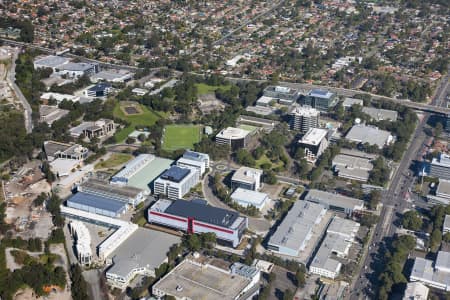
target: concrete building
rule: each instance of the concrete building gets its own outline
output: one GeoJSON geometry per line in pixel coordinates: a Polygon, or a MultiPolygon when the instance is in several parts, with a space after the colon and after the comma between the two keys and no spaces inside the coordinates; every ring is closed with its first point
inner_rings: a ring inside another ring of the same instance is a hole
{"type": "Polygon", "coordinates": [[[51,68],[54,72],[60,67],[70,62],[70,59],[65,57],[58,56],[52,55],[47,55],[49,56],[39,57],[34,61],[34,69],[47,68],[51,68]]]}
{"type": "Polygon", "coordinates": [[[44,122],[48,124],[49,125],[53,124],[53,122],[65,116],[69,113],[69,111],[64,109],[61,109],[56,106],[40,105],[39,109],[40,121],[40,122],[44,122]]]}
{"type": "Polygon", "coordinates": [[[300,102],[302,105],[309,106],[318,110],[322,112],[326,112],[337,104],[338,98],[336,94],[325,90],[314,89],[310,91],[307,95],[300,98],[300,102]]]}
{"type": "Polygon", "coordinates": [[[78,144],[68,144],[52,141],[44,141],[43,147],[48,161],[52,161],[56,159],[63,159],[81,161],[87,158],[89,151],[88,149],[78,144]]]}
{"type": "Polygon", "coordinates": [[[111,83],[101,82],[93,86],[87,88],[84,93],[86,97],[90,97],[99,98],[108,96],[113,90],[111,83]]]}
{"type": "Polygon", "coordinates": [[[257,208],[257,209],[261,211],[270,201],[270,200],[269,196],[265,193],[263,193],[251,190],[239,188],[237,188],[231,195],[231,199],[236,203],[244,207],[253,206],[257,208]]]}
{"type": "Polygon", "coordinates": [[[431,163],[430,166],[430,171],[429,176],[434,177],[441,179],[450,180],[450,156],[446,154],[440,152],[439,157],[435,158],[433,158],[431,163]]]}
{"type": "Polygon", "coordinates": [[[276,253],[292,256],[298,256],[299,252],[303,252],[312,236],[313,228],[319,225],[327,210],[321,205],[304,201],[296,201],[276,230],[274,234],[270,237],[267,248],[276,253]]]}
{"type": "Polygon", "coordinates": [[[80,264],[84,266],[87,266],[91,264],[93,257],[91,245],[91,237],[88,229],[82,222],[78,221],[71,221],[69,224],[69,230],[74,239],[75,245],[75,250],[77,258],[80,264]]]}
{"type": "Polygon", "coordinates": [[[257,268],[239,263],[231,264],[216,258],[209,258],[195,254],[186,258],[152,287],[152,294],[160,299],[166,296],[171,296],[178,300],[195,299],[211,299],[234,300],[242,300],[251,299],[259,292],[261,275],[257,268]]]}
{"type": "Polygon", "coordinates": [[[133,207],[135,207],[146,199],[146,195],[147,193],[143,190],[134,187],[128,186],[123,186],[111,185],[106,182],[95,179],[91,179],[85,182],[78,186],[77,190],[88,194],[101,196],[121,201],[133,207]]]}
{"type": "Polygon", "coordinates": [[[272,98],[277,100],[280,104],[286,105],[290,105],[296,102],[299,97],[299,93],[298,90],[292,88],[280,86],[269,86],[264,89],[263,94],[264,96],[272,98]]]}
{"type": "Polygon", "coordinates": [[[105,275],[108,283],[112,286],[123,290],[127,287],[134,277],[138,275],[155,277],[155,269],[164,263],[168,261],[167,254],[171,246],[181,242],[180,237],[149,229],[139,228],[134,232],[119,246],[108,256],[107,260],[112,262],[112,266],[106,270],[105,275]]]}
{"type": "Polygon", "coordinates": [[[250,116],[242,115],[238,118],[237,122],[240,124],[244,124],[262,128],[269,133],[278,123],[279,125],[279,121],[276,121],[268,119],[250,116]]]}
{"type": "Polygon", "coordinates": [[[367,143],[371,145],[376,145],[380,149],[392,143],[393,141],[393,136],[387,131],[378,129],[377,127],[372,126],[368,126],[361,124],[357,124],[352,127],[347,134],[345,138],[350,141],[363,144],[367,143]]]}
{"type": "Polygon", "coordinates": [[[305,152],[305,157],[307,161],[311,163],[315,163],[329,145],[327,138],[328,131],[324,129],[314,128],[310,128],[306,134],[302,138],[299,142],[299,146],[303,148],[305,152]]]}
{"type": "Polygon", "coordinates": [[[305,197],[305,201],[311,202],[323,205],[326,208],[331,210],[343,212],[349,215],[356,211],[360,211],[364,209],[364,201],[358,199],[345,196],[339,194],[331,193],[319,190],[311,189],[305,197]]]}
{"type": "Polygon", "coordinates": [[[131,161],[126,164],[122,169],[111,178],[111,184],[126,185],[131,177],[134,175],[155,159],[155,156],[151,154],[140,154],[135,158],[131,161]]]}
{"type": "Polygon", "coordinates": [[[198,184],[199,180],[199,174],[196,168],[181,167],[177,166],[172,166],[163,173],[161,175],[154,183],[154,194],[159,195],[166,195],[170,199],[178,199],[182,198],[185,194],[189,192],[191,188],[198,184]]]}
{"type": "Polygon", "coordinates": [[[373,168],[371,161],[372,159],[366,157],[365,152],[353,151],[351,152],[346,152],[350,154],[339,154],[335,156],[332,162],[333,169],[337,173],[339,177],[347,179],[360,181],[363,182],[367,182],[370,174],[370,172],[373,168]]]}
{"type": "Polygon", "coordinates": [[[409,282],[411,283],[407,283],[406,289],[404,295],[402,299],[405,300],[427,300],[428,298],[429,290],[426,286],[419,282],[409,282]]]}
{"type": "Polygon", "coordinates": [[[410,276],[410,282],[420,282],[428,286],[446,291],[450,291],[450,252],[439,251],[434,265],[432,260],[425,259],[420,257],[415,257],[414,264],[410,276]]]}
{"type": "Polygon", "coordinates": [[[398,117],[398,112],[393,110],[389,110],[376,108],[372,107],[362,107],[362,112],[370,116],[372,120],[377,121],[387,120],[392,121],[396,121],[398,117]]]}
{"type": "Polygon", "coordinates": [[[250,136],[250,131],[238,128],[232,127],[228,127],[222,130],[217,134],[215,138],[216,144],[221,145],[228,145],[232,151],[243,148],[247,146],[250,136]]]}
{"type": "Polygon", "coordinates": [[[288,115],[289,117],[289,121],[290,129],[293,130],[299,131],[302,133],[306,133],[312,128],[319,128],[319,118],[320,112],[314,108],[294,105],[291,109],[288,115]]]}
{"type": "Polygon", "coordinates": [[[427,201],[432,204],[446,205],[450,204],[450,181],[448,180],[443,179],[439,179],[439,182],[437,186],[435,195],[429,194],[427,196],[427,201]]]}
{"type": "Polygon", "coordinates": [[[40,98],[41,101],[45,103],[48,103],[48,101],[52,100],[56,101],[57,104],[59,104],[63,101],[71,101],[75,103],[80,101],[80,97],[78,96],[71,95],[67,94],[64,94],[49,92],[45,93],[43,93],[40,98]]]}
{"type": "Polygon", "coordinates": [[[342,266],[342,263],[334,257],[345,258],[348,256],[350,248],[357,233],[360,225],[353,221],[337,217],[335,216],[328,227],[326,235],[319,249],[312,260],[309,265],[309,271],[314,274],[329,278],[334,279],[338,276],[342,266]]]}
{"type": "Polygon", "coordinates": [[[360,99],[352,98],[346,97],[348,98],[345,98],[342,104],[345,110],[349,110],[353,105],[358,105],[362,107],[364,105],[364,101],[360,99]]]}
{"type": "Polygon", "coordinates": [[[91,63],[77,62],[79,63],[72,62],[68,62],[55,68],[55,73],[61,76],[65,76],[71,78],[77,78],[81,77],[85,75],[89,76],[99,71],[99,65],[96,63],[91,63]]]}
{"type": "Polygon", "coordinates": [[[173,201],[165,199],[160,199],[148,209],[148,219],[149,223],[161,225],[191,233],[201,233],[210,232],[215,233],[219,240],[229,243],[234,247],[238,246],[248,225],[248,221],[247,217],[241,216],[237,212],[214,207],[195,201],[177,200],[173,201]]]}
{"type": "Polygon", "coordinates": [[[66,200],[67,207],[68,207],[84,211],[91,213],[105,216],[113,218],[116,218],[123,214],[127,209],[127,203],[119,200],[97,195],[82,192],[78,192],[66,200]]]}
{"type": "Polygon", "coordinates": [[[199,173],[200,177],[204,175],[207,169],[209,169],[210,165],[210,159],[208,154],[193,151],[187,150],[183,155],[177,162],[177,166],[184,167],[189,167],[197,169],[198,173],[199,173]]]}
{"type": "Polygon", "coordinates": [[[264,96],[264,95],[259,98],[258,98],[256,102],[256,106],[267,107],[273,106],[276,102],[277,104],[277,99],[272,97],[264,96]]]}
{"type": "Polygon", "coordinates": [[[99,72],[94,74],[90,77],[90,78],[92,82],[104,81],[116,83],[124,83],[129,81],[133,78],[134,74],[126,70],[103,70],[99,72]]]}
{"type": "Polygon", "coordinates": [[[263,170],[247,167],[241,167],[235,171],[231,179],[231,186],[232,190],[240,187],[241,188],[250,190],[257,191],[261,188],[261,178],[263,174],[263,170]]]}
{"type": "Polygon", "coordinates": [[[115,131],[114,121],[107,119],[98,119],[100,120],[84,122],[77,126],[69,129],[71,136],[78,139],[82,135],[87,138],[90,139],[94,137],[99,138],[110,135],[112,135],[115,131]]]}
{"type": "Polygon", "coordinates": [[[450,215],[446,215],[444,220],[443,227],[443,231],[442,229],[443,234],[450,232],[450,215]]]}

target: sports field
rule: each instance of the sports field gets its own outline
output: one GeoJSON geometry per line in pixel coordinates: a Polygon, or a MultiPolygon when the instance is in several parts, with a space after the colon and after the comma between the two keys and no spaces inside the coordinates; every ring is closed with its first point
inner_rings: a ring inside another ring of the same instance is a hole
{"type": "Polygon", "coordinates": [[[165,129],[163,136],[163,140],[162,147],[163,150],[171,151],[179,149],[193,149],[195,144],[200,141],[201,135],[201,126],[195,125],[167,125],[165,129]]]}

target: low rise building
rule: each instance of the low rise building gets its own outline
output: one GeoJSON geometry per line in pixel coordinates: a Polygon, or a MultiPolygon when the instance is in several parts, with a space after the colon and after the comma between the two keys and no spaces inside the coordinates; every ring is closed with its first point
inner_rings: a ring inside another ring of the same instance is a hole
{"type": "Polygon", "coordinates": [[[277,99],[272,97],[264,96],[264,95],[257,99],[256,104],[258,106],[264,107],[268,107],[272,106],[277,103],[277,99]]]}
{"type": "Polygon", "coordinates": [[[374,126],[369,126],[361,124],[357,124],[352,127],[347,134],[345,138],[349,141],[364,144],[376,145],[380,149],[392,143],[394,139],[392,135],[387,131],[381,130],[374,126]]]}
{"type": "Polygon", "coordinates": [[[40,105],[39,109],[40,121],[40,122],[44,122],[50,125],[54,122],[65,116],[69,113],[69,111],[64,109],[61,109],[56,106],[40,105]]]}
{"type": "Polygon", "coordinates": [[[232,151],[246,147],[250,138],[250,131],[245,130],[240,128],[231,127],[227,127],[227,128],[222,130],[217,134],[215,138],[216,144],[221,145],[228,145],[232,151]]]}
{"type": "Polygon", "coordinates": [[[148,219],[149,223],[165,226],[189,233],[205,233],[210,232],[215,233],[218,239],[228,243],[235,247],[237,247],[241,241],[244,233],[248,226],[248,221],[247,217],[241,216],[237,212],[210,206],[198,201],[193,201],[177,200],[173,201],[165,199],[160,199],[148,209],[148,219]]]}
{"type": "Polygon", "coordinates": [[[166,195],[170,199],[180,199],[194,187],[199,181],[199,174],[196,168],[173,166],[161,174],[159,178],[155,180],[154,185],[154,194],[161,195],[166,195]]]}
{"type": "Polygon", "coordinates": [[[328,131],[324,129],[314,128],[310,128],[306,134],[302,138],[299,142],[299,147],[303,148],[304,150],[306,160],[311,163],[315,163],[329,145],[327,138],[328,131]]]}
{"type": "Polygon", "coordinates": [[[334,170],[338,175],[338,177],[365,182],[367,182],[370,174],[370,172],[373,168],[371,161],[363,152],[353,151],[352,153],[346,154],[339,154],[334,157],[332,164],[334,170]]]}
{"type": "Polygon", "coordinates": [[[258,210],[262,210],[270,201],[270,200],[269,196],[265,193],[263,193],[251,190],[239,188],[238,188],[231,194],[231,198],[233,201],[241,206],[246,207],[253,206],[257,208],[258,210]]]}
{"type": "Polygon", "coordinates": [[[241,167],[235,171],[231,179],[231,186],[232,190],[240,187],[241,188],[250,190],[257,191],[261,188],[261,178],[263,174],[263,170],[247,167],[241,167]]]}
{"type": "Polygon", "coordinates": [[[326,192],[320,190],[310,189],[304,199],[306,201],[315,203],[323,205],[325,208],[336,211],[343,212],[349,215],[356,211],[360,211],[364,209],[364,201],[358,199],[345,196],[339,194],[326,192]]]}
{"type": "Polygon", "coordinates": [[[93,86],[87,88],[84,93],[86,97],[100,98],[108,96],[113,90],[111,83],[101,82],[93,86]]]}
{"type": "Polygon", "coordinates": [[[141,154],[129,162],[117,173],[112,177],[110,183],[120,185],[127,185],[130,178],[145,167],[155,159],[155,156],[151,154],[141,154]]]}
{"type": "Polygon", "coordinates": [[[442,232],[445,234],[446,233],[450,232],[450,215],[446,215],[444,219],[443,228],[442,232]]]}
{"type": "Polygon", "coordinates": [[[44,102],[45,103],[47,103],[52,100],[56,101],[57,104],[61,103],[63,101],[71,101],[75,103],[80,101],[80,97],[78,96],[71,95],[67,94],[63,94],[50,92],[46,92],[41,95],[40,100],[44,102]]]}
{"type": "Polygon", "coordinates": [[[437,158],[433,158],[431,163],[430,166],[429,176],[434,177],[441,179],[450,180],[450,156],[446,154],[442,153],[441,152],[437,158]]]}
{"type": "Polygon", "coordinates": [[[280,104],[289,105],[290,105],[296,102],[299,97],[299,93],[298,90],[292,88],[281,86],[269,86],[264,89],[263,94],[264,96],[272,98],[277,100],[280,104]]]}
{"type": "Polygon", "coordinates": [[[321,221],[327,210],[322,205],[304,201],[296,201],[276,230],[269,240],[267,248],[269,250],[280,254],[292,256],[298,256],[300,252],[304,251],[312,237],[313,230],[321,221]]]}
{"type": "Polygon", "coordinates": [[[326,112],[337,104],[338,98],[336,94],[329,91],[323,90],[315,89],[310,91],[307,95],[300,98],[300,103],[303,105],[309,106],[318,110],[322,112],[326,112]]]}
{"type": "Polygon", "coordinates": [[[362,112],[370,116],[372,120],[377,121],[388,120],[392,121],[396,121],[398,117],[398,112],[393,110],[389,110],[376,108],[372,107],[362,107],[362,112]]]}
{"type": "Polygon", "coordinates": [[[319,128],[319,118],[320,112],[314,108],[302,106],[294,105],[289,112],[288,117],[289,115],[289,121],[290,129],[298,131],[304,133],[308,132],[312,128],[319,128]]]}
{"type": "Polygon", "coordinates": [[[57,69],[70,62],[70,59],[65,57],[57,56],[53,55],[49,55],[47,56],[41,56],[36,59],[33,64],[34,64],[34,69],[40,69],[51,68],[54,73],[57,69]]]}
{"type": "Polygon", "coordinates": [[[410,282],[420,282],[428,286],[438,289],[446,291],[450,291],[450,252],[439,251],[435,263],[431,260],[418,257],[415,258],[413,267],[410,276],[410,282]]]}
{"type": "Polygon", "coordinates": [[[100,119],[96,121],[92,121],[84,122],[77,126],[70,129],[69,130],[72,137],[77,138],[83,136],[89,139],[94,138],[99,138],[114,134],[115,130],[114,121],[107,119],[100,119]]]}
{"type": "Polygon", "coordinates": [[[409,282],[411,283],[407,283],[406,289],[404,295],[402,299],[405,300],[426,300],[428,299],[429,289],[423,284],[419,282],[409,282]]]}
{"type": "Polygon", "coordinates": [[[134,74],[126,70],[103,70],[99,72],[94,74],[90,77],[90,78],[93,82],[104,81],[116,83],[122,83],[130,81],[133,78],[134,74]]]}
{"type": "Polygon", "coordinates": [[[61,159],[65,159],[72,160],[81,161],[87,158],[89,151],[88,149],[78,144],[69,144],[52,141],[44,141],[43,147],[48,161],[52,161],[58,158],[61,159]]]}
{"type": "Polygon", "coordinates": [[[67,207],[88,212],[113,218],[117,218],[125,212],[127,211],[127,203],[122,201],[104,196],[95,195],[82,192],[78,192],[66,200],[67,207]]]}
{"type": "Polygon", "coordinates": [[[74,62],[69,62],[59,66],[55,69],[55,73],[61,76],[66,77],[73,78],[77,78],[87,75],[85,76],[89,76],[92,74],[96,73],[99,69],[99,65],[96,63],[74,62]]]}
{"type": "Polygon", "coordinates": [[[349,110],[353,105],[358,105],[362,107],[364,105],[364,101],[361,99],[352,98],[346,97],[348,98],[345,98],[342,104],[345,110],[349,110]]]}

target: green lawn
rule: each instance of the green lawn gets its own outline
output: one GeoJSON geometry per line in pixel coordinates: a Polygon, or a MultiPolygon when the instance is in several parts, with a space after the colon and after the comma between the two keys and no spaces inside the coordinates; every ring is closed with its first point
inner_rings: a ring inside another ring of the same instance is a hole
{"type": "Polygon", "coordinates": [[[169,125],[165,127],[162,148],[164,150],[171,151],[179,149],[193,149],[195,143],[199,142],[201,137],[200,131],[201,127],[196,125],[169,125]]]}
{"type": "Polygon", "coordinates": [[[127,121],[131,123],[131,124],[118,132],[115,135],[117,142],[123,142],[127,137],[130,133],[134,131],[137,125],[146,126],[150,126],[154,124],[160,117],[163,113],[158,112],[158,114],[151,110],[146,107],[147,106],[140,105],[142,112],[141,114],[133,115],[125,115],[121,109],[119,103],[117,103],[114,109],[114,117],[116,117],[127,121]]]}
{"type": "Polygon", "coordinates": [[[107,169],[116,167],[121,165],[125,163],[131,159],[133,155],[122,153],[113,153],[110,158],[104,161],[102,161],[96,164],[94,168],[97,169],[107,169]]]}
{"type": "Polygon", "coordinates": [[[206,83],[199,83],[195,85],[197,87],[197,91],[199,95],[211,93],[213,93],[218,89],[228,90],[232,87],[229,85],[213,86],[205,84],[206,83]]]}
{"type": "Polygon", "coordinates": [[[263,154],[260,158],[261,159],[256,160],[255,164],[257,168],[258,168],[262,167],[260,166],[267,163],[271,165],[271,169],[272,169],[283,166],[283,162],[281,161],[280,161],[277,163],[272,163],[270,159],[265,155],[267,154],[263,154]]]}

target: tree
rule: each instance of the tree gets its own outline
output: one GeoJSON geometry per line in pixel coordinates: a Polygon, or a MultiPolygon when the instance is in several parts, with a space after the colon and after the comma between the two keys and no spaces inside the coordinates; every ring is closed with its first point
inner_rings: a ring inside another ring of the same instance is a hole
{"type": "Polygon", "coordinates": [[[369,198],[369,208],[373,210],[376,209],[381,200],[381,195],[380,191],[376,190],[372,190],[370,193],[369,198]]]}
{"type": "Polygon", "coordinates": [[[72,264],[70,268],[70,278],[72,283],[71,286],[71,292],[73,300],[84,300],[89,299],[87,291],[87,284],[84,278],[83,279],[82,271],[81,267],[77,264],[72,264]]]}
{"type": "Polygon", "coordinates": [[[418,212],[414,210],[409,210],[411,211],[408,211],[403,214],[402,223],[403,227],[410,230],[417,231],[421,229],[423,224],[422,218],[421,217],[418,212]]]}
{"type": "Polygon", "coordinates": [[[440,229],[436,228],[437,229],[434,229],[431,235],[430,242],[430,247],[432,252],[437,252],[438,248],[439,249],[442,239],[442,233],[440,229]]]}
{"type": "Polygon", "coordinates": [[[438,122],[435,127],[434,130],[434,136],[436,137],[440,137],[443,131],[443,126],[441,122],[438,122]]]}
{"type": "Polygon", "coordinates": [[[293,292],[289,289],[286,289],[283,294],[283,300],[292,300],[294,296],[293,292]]]}
{"type": "Polygon", "coordinates": [[[304,271],[303,271],[299,269],[295,274],[296,283],[297,287],[302,287],[304,286],[306,282],[305,275],[304,271]]]}
{"type": "Polygon", "coordinates": [[[251,154],[246,150],[244,149],[239,149],[236,154],[236,159],[239,164],[251,167],[255,165],[255,161],[251,154]]]}
{"type": "Polygon", "coordinates": [[[272,171],[268,170],[270,171],[265,172],[264,175],[264,182],[272,185],[277,183],[277,179],[276,174],[272,171]]]}

